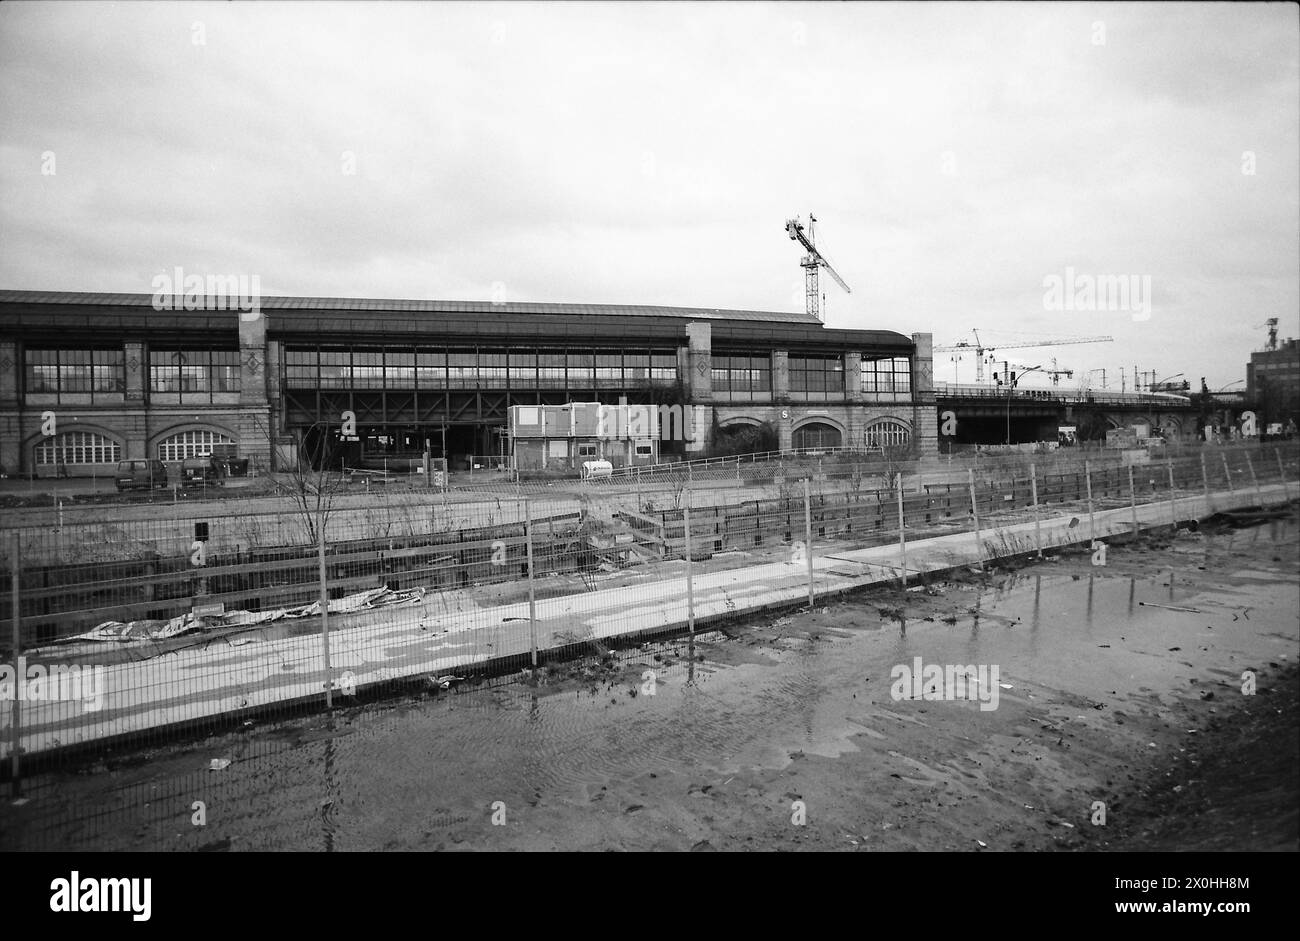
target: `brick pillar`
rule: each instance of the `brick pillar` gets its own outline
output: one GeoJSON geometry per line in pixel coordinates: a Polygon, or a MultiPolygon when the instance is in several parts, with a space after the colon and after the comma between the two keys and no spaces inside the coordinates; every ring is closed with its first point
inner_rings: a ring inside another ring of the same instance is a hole
{"type": "Polygon", "coordinates": [[[938,458],[938,418],[933,381],[933,339],[931,333],[913,333],[912,337],[915,347],[912,364],[913,432],[918,456],[923,460],[938,458]]]}
{"type": "Polygon", "coordinates": [[[259,310],[255,319],[244,319],[253,315],[249,312],[232,312],[239,320],[240,365],[241,375],[240,406],[263,406],[267,404],[267,362],[268,354],[265,324],[265,314],[259,310]]]}
{"type": "Polygon", "coordinates": [[[846,398],[848,402],[856,404],[863,402],[861,382],[861,364],[862,360],[861,353],[855,352],[846,352],[843,358],[843,363],[845,382],[846,398]]]}
{"type": "Polygon", "coordinates": [[[693,405],[709,405],[712,401],[711,372],[711,325],[706,322],[690,322],[685,327],[688,342],[687,357],[689,373],[686,379],[689,403],[693,405]]]}
{"type": "Polygon", "coordinates": [[[125,342],[124,347],[125,381],[124,398],[126,402],[142,402],[145,398],[145,392],[148,379],[148,364],[145,354],[143,344],[138,342],[125,342]]]}
{"type": "Polygon", "coordinates": [[[0,471],[6,474],[13,474],[24,470],[21,459],[22,426],[20,418],[20,405],[18,393],[18,383],[21,367],[17,345],[14,341],[0,341],[0,471]]]}
{"type": "Polygon", "coordinates": [[[774,401],[778,403],[786,403],[790,401],[789,394],[789,357],[787,351],[775,351],[771,354],[772,362],[772,389],[774,401]]]}

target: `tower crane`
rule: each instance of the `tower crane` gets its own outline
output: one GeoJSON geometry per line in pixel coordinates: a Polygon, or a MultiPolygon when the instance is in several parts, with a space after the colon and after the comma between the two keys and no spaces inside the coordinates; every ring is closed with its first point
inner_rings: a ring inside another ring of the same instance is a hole
{"type": "Polygon", "coordinates": [[[806,312],[821,320],[818,269],[823,266],[828,273],[847,293],[851,293],[851,289],[837,273],[822,253],[815,247],[814,234],[815,217],[810,211],[808,224],[806,228],[797,217],[786,221],[785,227],[790,239],[799,242],[807,253],[800,263],[805,270],[806,298],[806,312]]]}
{"type": "Polygon", "coordinates": [[[950,345],[934,347],[935,352],[969,349],[975,350],[977,355],[976,364],[977,382],[983,382],[985,355],[1000,350],[1055,346],[1113,341],[1113,336],[1069,337],[1054,340],[1012,343],[1000,343],[996,345],[985,346],[979,338],[978,330],[973,328],[972,332],[976,342],[961,341],[950,345]]]}
{"type": "Polygon", "coordinates": [[[1275,317],[1270,317],[1263,323],[1255,326],[1256,329],[1263,327],[1268,327],[1268,340],[1264,351],[1275,351],[1277,348],[1277,338],[1279,318],[1275,317]]]}
{"type": "Polygon", "coordinates": [[[1074,370],[1069,368],[1064,368],[1058,367],[1057,359],[1054,356],[1051,361],[1053,367],[1048,370],[1044,370],[1045,374],[1050,375],[1053,387],[1058,386],[1061,377],[1072,378],[1074,374],[1074,370]]]}

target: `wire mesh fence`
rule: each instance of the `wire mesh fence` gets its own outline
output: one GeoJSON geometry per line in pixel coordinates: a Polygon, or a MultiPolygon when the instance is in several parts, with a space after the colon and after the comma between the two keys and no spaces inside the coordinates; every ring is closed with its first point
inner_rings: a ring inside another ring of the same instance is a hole
{"type": "Polygon", "coordinates": [[[1112,512],[1138,526],[1175,523],[1216,505],[1278,502],[1300,496],[1300,448],[1205,447],[1131,466],[1112,456],[1015,456],[996,461],[888,461],[880,455],[797,455],[785,460],[670,468],[608,480],[521,481],[510,475],[450,488],[358,492],[339,481],[309,498],[269,494],[215,503],[10,510],[0,540],[5,579],[0,598],[0,769],[17,793],[25,773],[244,722],[253,715],[283,716],[416,689],[452,687],[472,674],[506,675],[607,645],[642,640],[925,570],[915,556],[934,538],[974,532],[951,564],[976,563],[1027,544],[1006,539],[1009,528],[1033,523],[1037,545],[1087,541],[1096,533],[1095,514],[1112,512]],[[1089,523],[1044,538],[1038,524],[1059,516],[1089,523]]]}

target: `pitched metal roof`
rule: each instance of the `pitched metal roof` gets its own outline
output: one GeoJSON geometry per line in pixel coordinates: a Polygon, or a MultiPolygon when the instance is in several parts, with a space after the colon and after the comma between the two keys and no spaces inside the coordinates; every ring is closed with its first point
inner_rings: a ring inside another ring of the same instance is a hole
{"type": "MultiPolygon", "coordinates": [[[[805,312],[787,312],[635,305],[468,301],[449,301],[401,299],[262,296],[259,303],[263,310],[346,311],[394,312],[503,315],[517,314],[546,315],[606,315],[672,317],[676,318],[821,325],[821,321],[805,312]]],[[[0,303],[18,303],[52,305],[153,307],[153,294],[138,294],[0,290],[0,303]]]]}

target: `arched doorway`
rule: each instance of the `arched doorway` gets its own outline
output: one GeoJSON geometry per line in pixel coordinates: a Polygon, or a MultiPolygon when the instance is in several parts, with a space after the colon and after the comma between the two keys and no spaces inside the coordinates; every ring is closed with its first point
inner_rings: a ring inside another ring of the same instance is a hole
{"type": "Polygon", "coordinates": [[[792,446],[796,449],[818,449],[833,448],[842,446],[842,436],[840,431],[832,425],[822,422],[811,422],[794,429],[792,437],[792,446]]]}

